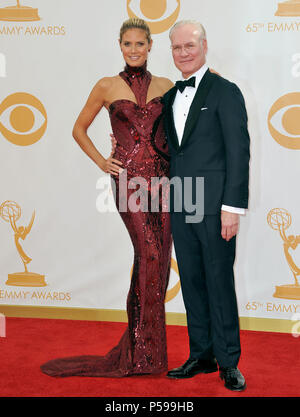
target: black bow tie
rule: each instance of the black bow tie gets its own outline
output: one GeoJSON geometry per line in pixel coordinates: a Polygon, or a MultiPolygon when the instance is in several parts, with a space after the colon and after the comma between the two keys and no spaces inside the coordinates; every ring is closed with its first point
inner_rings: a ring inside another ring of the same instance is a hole
{"type": "Polygon", "coordinates": [[[185,87],[189,86],[191,87],[195,87],[195,76],[188,79],[189,80],[181,81],[176,81],[175,86],[179,89],[181,93],[184,91],[185,87]]]}

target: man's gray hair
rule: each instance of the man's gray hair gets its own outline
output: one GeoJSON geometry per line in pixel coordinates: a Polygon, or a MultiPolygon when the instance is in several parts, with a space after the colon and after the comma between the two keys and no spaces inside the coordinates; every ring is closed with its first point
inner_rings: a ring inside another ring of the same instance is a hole
{"type": "Polygon", "coordinates": [[[206,32],[204,26],[199,22],[195,20],[183,20],[176,22],[170,30],[169,33],[170,40],[174,31],[174,30],[180,27],[187,25],[191,25],[195,26],[195,27],[199,33],[200,40],[201,39],[206,39],[206,32]]]}

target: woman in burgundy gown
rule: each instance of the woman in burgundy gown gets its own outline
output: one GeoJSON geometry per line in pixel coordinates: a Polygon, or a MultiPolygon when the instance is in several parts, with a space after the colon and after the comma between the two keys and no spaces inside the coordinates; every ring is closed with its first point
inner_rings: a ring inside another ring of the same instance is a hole
{"type": "Polygon", "coordinates": [[[128,231],[134,248],[134,264],[130,288],[127,301],[128,326],[119,343],[105,356],[81,356],[53,359],[41,366],[41,370],[48,375],[61,377],[74,375],[85,376],[121,377],[142,374],[157,374],[167,370],[167,358],[164,301],[168,282],[171,254],[171,238],[169,214],[164,206],[167,189],[162,192],[151,181],[152,177],[168,177],[169,168],[167,146],[160,118],[162,113],[161,97],[172,85],[168,79],[151,76],[146,67],[148,53],[152,45],[149,28],[144,21],[137,19],[130,19],[123,24],[120,33],[120,45],[126,64],[125,68],[118,76],[104,78],[96,84],[74,127],[74,137],[85,152],[104,171],[110,173],[116,184],[115,198],[117,207],[128,231]],[[106,160],[97,150],[87,135],[87,129],[103,105],[108,110],[116,143],[115,154],[106,160]],[[148,208],[141,205],[139,210],[130,210],[129,198],[136,190],[127,187],[130,180],[132,185],[137,177],[143,177],[143,183],[138,183],[148,200],[148,208]],[[159,196],[159,210],[151,210],[151,198],[159,196]],[[121,186],[121,177],[126,173],[126,193],[121,186]],[[124,170],[119,177],[120,169],[124,170]],[[128,205],[124,211],[124,203],[128,205]]]}

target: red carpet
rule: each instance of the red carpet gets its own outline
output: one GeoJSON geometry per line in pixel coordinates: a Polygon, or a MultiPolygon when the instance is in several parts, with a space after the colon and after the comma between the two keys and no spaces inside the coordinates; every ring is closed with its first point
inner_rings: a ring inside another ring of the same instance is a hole
{"type": "MultiPolygon", "coordinates": [[[[233,393],[226,389],[216,373],[197,376],[188,380],[169,380],[163,375],[154,377],[150,376],[143,376],[120,379],[74,377],[58,379],[43,375],[39,369],[40,364],[54,357],[87,354],[104,354],[118,342],[126,324],[98,322],[15,318],[6,318],[6,338],[0,338],[1,356],[0,375],[0,397],[152,397],[298,397],[300,393],[300,380],[299,376],[300,366],[300,338],[296,338],[289,334],[241,331],[242,355],[239,366],[246,379],[248,387],[243,393],[233,393]]],[[[167,326],[168,339],[169,369],[180,365],[188,358],[187,331],[185,327],[175,326],[167,326]]]]}

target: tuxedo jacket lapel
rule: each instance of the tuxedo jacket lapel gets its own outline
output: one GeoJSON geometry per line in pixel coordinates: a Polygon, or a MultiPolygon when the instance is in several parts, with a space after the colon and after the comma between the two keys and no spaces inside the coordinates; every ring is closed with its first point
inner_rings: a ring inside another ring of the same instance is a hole
{"type": "Polygon", "coordinates": [[[206,98],[212,85],[214,78],[208,69],[204,75],[199,85],[196,93],[190,108],[189,113],[187,118],[183,135],[180,147],[182,147],[185,143],[192,132],[199,117],[199,114],[201,109],[205,103],[206,98]]]}

